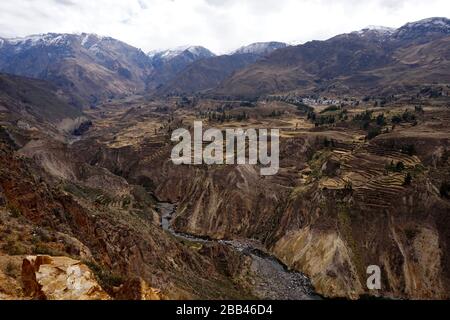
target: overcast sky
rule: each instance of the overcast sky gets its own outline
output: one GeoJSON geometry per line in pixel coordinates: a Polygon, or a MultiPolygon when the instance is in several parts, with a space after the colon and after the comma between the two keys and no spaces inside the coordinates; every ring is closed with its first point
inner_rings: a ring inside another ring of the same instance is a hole
{"type": "Polygon", "coordinates": [[[77,33],[82,32],[111,36],[147,51],[185,45],[202,45],[217,53],[224,53],[243,45],[254,42],[275,40],[293,43],[301,43],[311,40],[321,40],[342,33],[361,29],[369,25],[382,25],[396,28],[407,22],[434,16],[450,17],[450,0],[370,0],[366,1],[354,0],[182,0],[20,0],[12,1],[0,0],[0,37],[12,37],[51,32],[77,33]]]}

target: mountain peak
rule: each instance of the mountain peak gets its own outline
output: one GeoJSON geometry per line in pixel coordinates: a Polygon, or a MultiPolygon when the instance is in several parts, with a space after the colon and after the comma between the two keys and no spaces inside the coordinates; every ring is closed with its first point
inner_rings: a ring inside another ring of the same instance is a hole
{"type": "Polygon", "coordinates": [[[44,34],[36,34],[23,37],[18,37],[6,39],[8,43],[15,45],[25,45],[29,46],[42,45],[59,44],[66,40],[69,35],[67,34],[48,33],[44,34]]]}
{"type": "Polygon", "coordinates": [[[360,30],[350,33],[351,34],[355,35],[355,34],[362,37],[375,37],[383,39],[385,39],[390,36],[394,33],[396,29],[388,27],[382,26],[381,26],[370,25],[360,30]]]}
{"type": "Polygon", "coordinates": [[[401,28],[407,27],[411,28],[412,27],[431,27],[446,28],[444,29],[450,28],[450,19],[443,17],[432,17],[413,22],[411,22],[406,24],[401,28]]]}
{"type": "Polygon", "coordinates": [[[83,47],[89,40],[97,42],[108,38],[106,37],[102,37],[95,34],[82,33],[78,34],[58,33],[46,33],[44,34],[36,34],[23,37],[18,37],[6,39],[2,39],[3,43],[7,43],[15,46],[22,47],[45,46],[68,46],[79,40],[80,40],[83,47]]]}
{"type": "Polygon", "coordinates": [[[109,37],[102,37],[91,34],[46,33],[11,39],[3,39],[4,43],[0,47],[0,71],[21,76],[47,80],[51,79],[63,88],[75,93],[78,98],[83,98],[86,104],[94,105],[101,99],[105,99],[113,95],[130,94],[143,89],[143,80],[151,71],[152,67],[146,56],[141,50],[109,37]],[[99,83],[91,82],[89,88],[85,85],[87,74],[94,74],[99,83]],[[69,57],[72,63],[66,63],[69,57]],[[113,85],[109,79],[115,79],[113,85]],[[59,64],[65,66],[59,68],[59,64]]]}
{"type": "Polygon", "coordinates": [[[450,34],[450,19],[442,17],[433,17],[413,22],[408,23],[396,30],[394,34],[394,38],[401,40],[413,40],[424,37],[424,35],[429,36],[437,36],[446,35],[450,34]]]}
{"type": "Polygon", "coordinates": [[[238,49],[232,52],[231,54],[250,54],[263,55],[267,55],[274,51],[278,49],[283,48],[289,46],[285,43],[272,41],[270,42],[259,42],[253,43],[249,45],[241,47],[238,49]]]}
{"type": "Polygon", "coordinates": [[[176,47],[172,49],[160,50],[156,50],[150,51],[147,55],[152,59],[166,61],[172,60],[172,59],[177,57],[184,56],[193,60],[199,60],[197,59],[208,58],[216,55],[206,48],[201,46],[194,46],[188,45],[186,46],[182,46],[176,47]]]}
{"type": "Polygon", "coordinates": [[[397,29],[384,26],[383,26],[370,25],[365,28],[361,30],[364,30],[377,31],[377,32],[390,34],[391,33],[392,33],[397,29]]]}

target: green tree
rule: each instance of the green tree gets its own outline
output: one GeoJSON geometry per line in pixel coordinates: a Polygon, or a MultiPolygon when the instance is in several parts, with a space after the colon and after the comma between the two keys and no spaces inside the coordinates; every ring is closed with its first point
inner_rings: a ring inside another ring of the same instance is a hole
{"type": "Polygon", "coordinates": [[[407,186],[411,184],[412,180],[412,177],[410,173],[408,172],[406,176],[405,177],[403,185],[407,186]]]}

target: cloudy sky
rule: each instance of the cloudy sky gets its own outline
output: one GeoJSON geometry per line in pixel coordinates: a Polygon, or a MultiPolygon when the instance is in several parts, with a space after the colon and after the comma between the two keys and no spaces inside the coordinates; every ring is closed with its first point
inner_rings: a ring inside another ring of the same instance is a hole
{"type": "Polygon", "coordinates": [[[47,32],[63,32],[68,33],[85,32],[111,36],[147,51],[185,45],[202,45],[217,53],[223,53],[253,42],[274,40],[295,43],[302,43],[313,39],[322,40],[337,34],[361,29],[369,25],[382,25],[396,28],[407,22],[434,16],[443,16],[450,17],[450,0],[444,0],[334,0],[95,0],[23,0],[9,1],[1,0],[0,5],[0,37],[14,37],[47,32]]]}

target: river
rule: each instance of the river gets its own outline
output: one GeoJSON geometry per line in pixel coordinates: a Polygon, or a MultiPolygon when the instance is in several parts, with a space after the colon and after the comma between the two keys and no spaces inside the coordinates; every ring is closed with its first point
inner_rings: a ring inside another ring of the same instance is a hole
{"type": "Polygon", "coordinates": [[[176,205],[165,202],[158,202],[157,209],[161,217],[161,225],[164,230],[171,233],[178,239],[201,243],[217,243],[228,246],[243,255],[250,257],[252,261],[251,266],[251,270],[255,276],[254,286],[253,289],[258,297],[265,299],[304,300],[310,300],[321,299],[315,293],[310,281],[303,273],[290,270],[275,257],[268,253],[265,249],[259,242],[251,240],[214,240],[201,238],[191,235],[180,233],[176,231],[172,228],[171,222],[173,215],[176,211],[176,205]]]}

